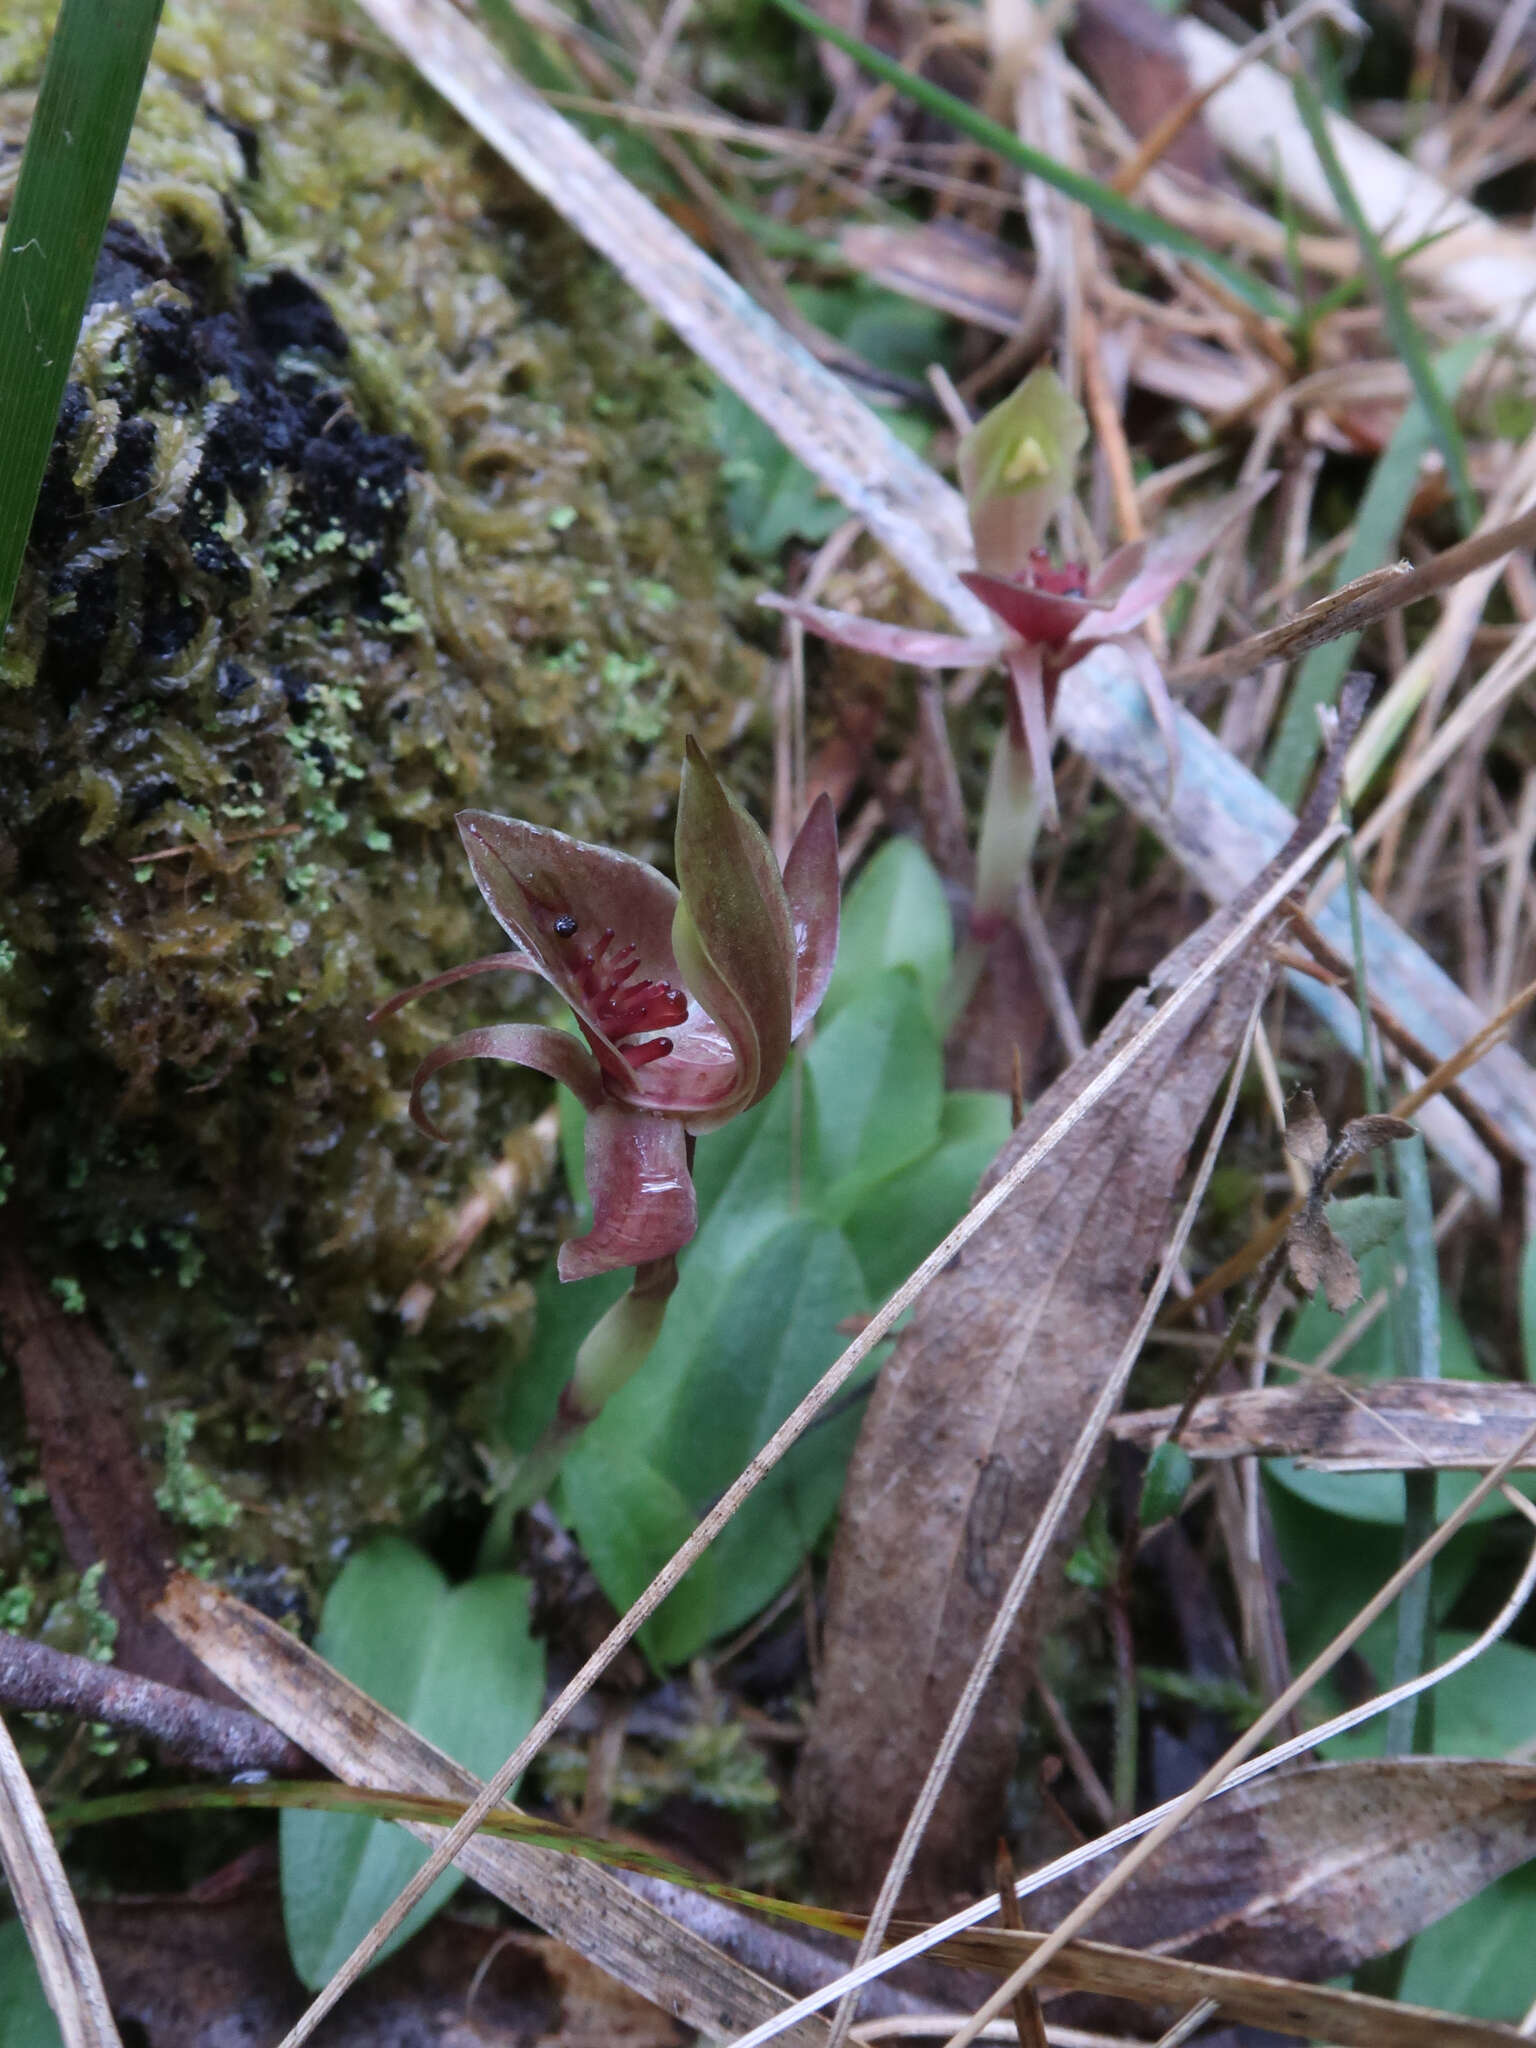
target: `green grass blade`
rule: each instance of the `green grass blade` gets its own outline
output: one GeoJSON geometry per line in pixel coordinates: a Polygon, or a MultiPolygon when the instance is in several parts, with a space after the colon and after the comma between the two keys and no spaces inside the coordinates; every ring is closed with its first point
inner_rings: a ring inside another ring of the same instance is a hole
{"type": "MultiPolygon", "coordinates": [[[[1335,589],[1386,565],[1397,548],[1399,535],[1413,496],[1422,459],[1434,442],[1433,422],[1418,399],[1412,400],[1372,472],[1360,502],[1354,534],[1338,566],[1335,589]]],[[[1293,684],[1265,776],[1267,786],[1294,811],[1321,747],[1316,708],[1334,703],[1361,636],[1357,631],[1312,650],[1304,659],[1293,684]]],[[[1475,335],[1453,345],[1434,364],[1430,372],[1451,403],[1488,337],[1475,335]]]]}
{"type": "Polygon", "coordinates": [[[1444,459],[1464,532],[1470,532],[1477,522],[1478,506],[1471,484],[1465,446],[1450,403],[1434,375],[1425,343],[1412,314],[1396,263],[1388,258],[1360,205],[1328,133],[1323,106],[1309,80],[1298,70],[1292,81],[1294,99],[1340,213],[1359,244],[1366,273],[1377,298],[1392,342],[1408,371],[1444,459]]]}
{"type": "Polygon", "coordinates": [[[773,4],[808,32],[827,41],[862,64],[871,73],[1011,163],[1088,207],[1101,221],[1145,246],[1161,246],[1200,264],[1260,315],[1289,322],[1294,306],[1264,282],[1207,247],[1193,235],[1159,219],[1098,180],[1074,170],[1024,143],[1015,133],[816,13],[804,0],[773,0],[773,4]]]}
{"type": "Polygon", "coordinates": [[[63,0],[43,75],[0,257],[0,570],[0,632],[7,618],[93,275],[158,23],[161,0],[63,0]]]}

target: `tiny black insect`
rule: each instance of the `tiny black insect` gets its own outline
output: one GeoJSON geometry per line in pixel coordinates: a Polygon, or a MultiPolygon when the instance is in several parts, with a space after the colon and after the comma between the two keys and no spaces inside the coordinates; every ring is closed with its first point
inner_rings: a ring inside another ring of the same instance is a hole
{"type": "Polygon", "coordinates": [[[553,927],[555,934],[563,938],[568,938],[577,932],[578,926],[576,918],[567,913],[556,918],[553,927]]]}

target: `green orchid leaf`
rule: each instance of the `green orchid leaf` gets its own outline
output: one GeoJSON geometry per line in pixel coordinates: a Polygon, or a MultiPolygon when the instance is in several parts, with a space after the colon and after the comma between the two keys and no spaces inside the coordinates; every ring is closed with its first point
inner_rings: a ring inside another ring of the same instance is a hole
{"type": "Polygon", "coordinates": [[[908,838],[892,838],[874,856],[844,900],[837,964],[820,1013],[824,1027],[837,1011],[889,968],[906,965],[916,975],[929,1015],[935,1017],[951,976],[954,949],[952,918],[941,878],[918,842],[908,838]]]}
{"type": "MultiPolygon", "coordinates": [[[[398,1537],[385,1536],[350,1558],[327,1596],[316,1641],[318,1652],[374,1699],[475,1774],[487,1778],[534,1723],[543,1699],[544,1654],[529,1632],[530,1588],[525,1580],[505,1574],[485,1575],[454,1589],[426,1557],[398,1537]]],[[[424,1847],[391,1823],[294,1811],[280,1821],[280,1862],[284,1917],[294,1968],[312,1990],[326,1982],[425,1859],[424,1847]]],[[[453,1895],[461,1876],[452,1871],[431,1889],[383,1949],[386,1955],[414,1934],[453,1895]]]]}

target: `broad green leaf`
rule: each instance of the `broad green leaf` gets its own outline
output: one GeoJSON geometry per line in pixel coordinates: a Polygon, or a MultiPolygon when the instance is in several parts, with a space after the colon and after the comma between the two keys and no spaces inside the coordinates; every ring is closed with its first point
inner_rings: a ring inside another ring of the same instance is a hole
{"type": "MultiPolygon", "coordinates": [[[[1536,1739],[1536,1651],[1503,1640],[1490,1645],[1471,1665],[1442,1682],[1435,1690],[1434,1752],[1446,1757],[1502,1757],[1536,1739]]],[[[1383,1722],[1377,1719],[1326,1746],[1329,1759],[1383,1754],[1383,1722]]],[[[1433,1661],[1441,1663],[1474,1640],[1470,1634],[1452,1631],[1436,1634],[1433,1661]]]]}
{"type": "Polygon", "coordinates": [[[1519,2021],[1536,1996],[1536,1863],[1509,1873],[1414,1939],[1398,1993],[1403,2001],[1490,2020],[1519,2021]]]}
{"type": "Polygon", "coordinates": [[[844,901],[837,964],[820,1013],[824,1027],[841,1007],[891,967],[907,966],[915,973],[930,1015],[934,1015],[949,982],[953,960],[953,922],[942,882],[923,849],[911,838],[893,838],[873,857],[844,901]]]}
{"type": "Polygon", "coordinates": [[[0,1925],[0,2048],[63,2048],[62,2035],[39,1978],[25,1932],[18,1919],[0,1925]]]}
{"type": "Polygon", "coordinates": [[[986,1091],[958,1091],[945,1095],[941,1109],[939,1145],[924,1158],[867,1191],[844,1224],[844,1231],[859,1261],[872,1301],[881,1303],[901,1284],[966,1212],[986,1171],[1010,1133],[1011,1115],[1007,1097],[986,1091]]]}
{"type": "MultiPolygon", "coordinates": [[[[584,1549],[611,1600],[622,1605],[654,1575],[706,1507],[725,1489],[842,1349],[839,1322],[866,1309],[868,1298],[855,1259],[839,1232],[808,1218],[788,1221],[723,1275],[695,1260],[674,1297],[661,1340],[642,1372],[611,1401],[566,1462],[562,1495],[584,1549]],[[669,1509],[676,1500],[687,1509],[686,1527],[669,1509]]],[[[659,1613],[645,1644],[657,1662],[679,1661],[754,1613],[788,1580],[834,1509],[856,1421],[850,1414],[847,1426],[814,1428],[746,1504],[713,1548],[713,1590],[690,1578],[659,1613]]]]}
{"type": "MultiPolygon", "coordinates": [[[[543,1699],[544,1651],[529,1633],[529,1586],[512,1575],[486,1575],[452,1590],[434,1564],[402,1540],[388,1535],[351,1557],[326,1599],[315,1648],[361,1689],[466,1768],[489,1777],[535,1721],[543,1699]]],[[[286,1811],[279,1826],[284,1917],[295,1970],[312,1990],[325,1983],[426,1857],[422,1846],[390,1823],[286,1811]]],[[[416,1932],[456,1889],[460,1875],[452,1871],[436,1884],[386,1945],[386,1955],[416,1932]]]]}
{"type": "MultiPolygon", "coordinates": [[[[576,1528],[588,1562],[612,1605],[622,1613],[648,1585],[656,1572],[693,1532],[697,1519],[675,1484],[610,1432],[601,1456],[584,1455],[585,1445],[568,1459],[559,1479],[562,1515],[576,1528]]],[[[642,1650],[661,1668],[686,1661],[715,1632],[719,1555],[712,1547],[638,1635],[642,1650]]]]}
{"type": "Polygon", "coordinates": [[[943,1095],[942,1048],[910,970],[890,970],[845,1007],[817,1037],[806,1057],[805,1153],[826,1190],[819,1199],[823,1213],[837,1220],[850,1216],[871,1188],[926,1156],[938,1139],[943,1095]]]}
{"type": "MultiPolygon", "coordinates": [[[[1293,1663],[1298,1669],[1318,1653],[1380,1588],[1402,1562],[1401,1525],[1346,1518],[1314,1505],[1286,1486],[1270,1483],[1267,1498],[1281,1563],[1281,1606],[1293,1663]]],[[[1486,1551],[1489,1531],[1481,1524],[1458,1531],[1436,1558],[1434,1566],[1434,1606],[1437,1619],[1443,1622],[1486,1551]]],[[[1390,1609],[1356,1649],[1383,1684],[1390,1669],[1396,1621],[1390,1609]]],[[[1266,1461],[1264,1470],[1274,1481],[1273,1461],[1266,1461]]]]}

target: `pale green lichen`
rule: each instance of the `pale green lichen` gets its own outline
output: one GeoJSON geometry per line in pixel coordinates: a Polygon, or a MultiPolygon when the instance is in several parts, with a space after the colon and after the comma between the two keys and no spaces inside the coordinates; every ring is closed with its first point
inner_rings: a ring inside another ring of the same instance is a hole
{"type": "MultiPolygon", "coordinates": [[[[437,1114],[452,1143],[428,1145],[403,1115],[412,1063],[444,1031],[506,998],[473,990],[372,1030],[365,1013],[390,990],[496,944],[450,822],[466,803],[511,812],[654,855],[666,831],[684,730],[723,747],[761,699],[762,658],[734,629],[748,609],[729,572],[700,373],[639,302],[482,151],[429,93],[309,0],[245,9],[181,0],[166,11],[0,667],[0,1083],[27,1112],[6,1125],[6,1165],[38,1270],[68,1278],[141,1388],[143,1440],[152,1457],[194,1415],[200,1463],[227,1502],[260,1500],[262,1511],[200,1526],[232,1563],[328,1573],[336,1545],[373,1520],[413,1522],[442,1497],[481,1485],[473,1448],[477,1394],[527,1306],[520,1275],[551,1234],[548,1216],[512,1219],[485,1235],[442,1287],[423,1334],[407,1336],[395,1309],[490,1149],[540,1098],[528,1080],[489,1066],[456,1070],[437,1114]]],[[[0,41],[0,213],[46,44],[35,24],[0,41]]],[[[19,1414],[3,1411],[0,1460],[21,1442],[19,1414]]]]}

